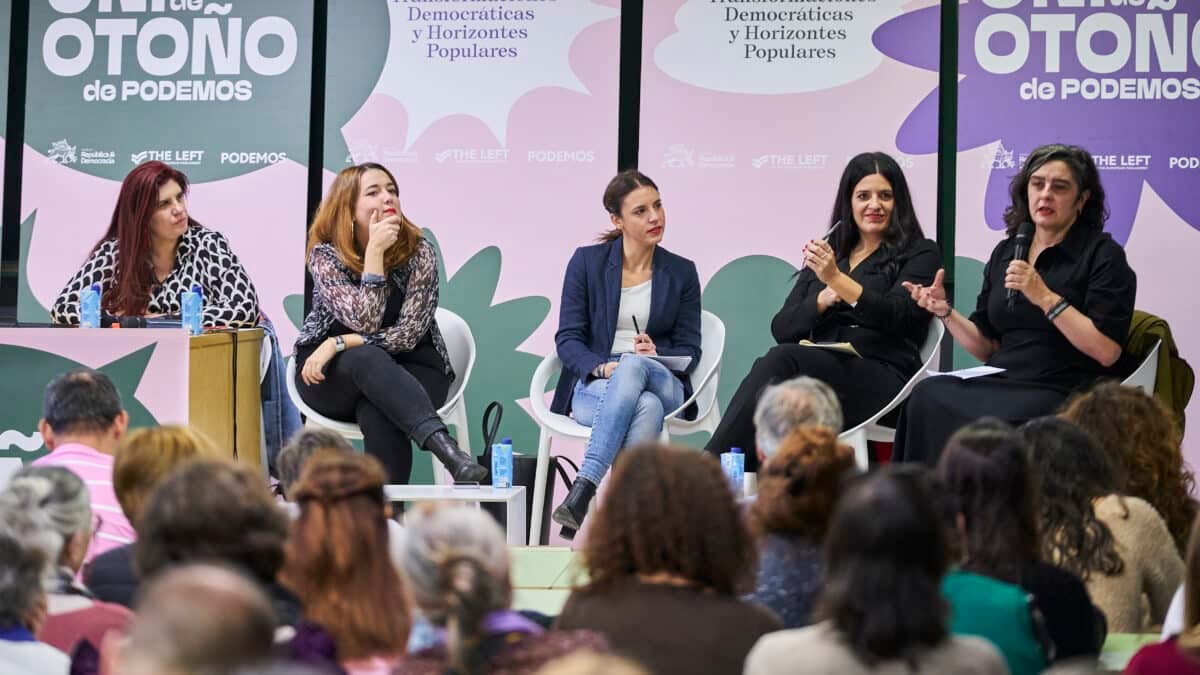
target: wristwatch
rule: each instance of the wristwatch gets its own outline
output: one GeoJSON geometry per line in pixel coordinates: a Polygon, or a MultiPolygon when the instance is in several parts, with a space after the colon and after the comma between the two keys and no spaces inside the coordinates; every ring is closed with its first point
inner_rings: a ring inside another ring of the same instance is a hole
{"type": "Polygon", "coordinates": [[[335,343],[335,352],[339,353],[344,351],[346,347],[345,341],[343,336],[339,335],[334,337],[335,343]]]}

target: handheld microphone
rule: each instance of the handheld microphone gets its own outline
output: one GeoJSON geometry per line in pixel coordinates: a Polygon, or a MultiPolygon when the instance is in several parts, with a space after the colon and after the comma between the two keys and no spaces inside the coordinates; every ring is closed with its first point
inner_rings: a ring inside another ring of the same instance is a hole
{"type": "MultiPolygon", "coordinates": [[[[1015,237],[1014,255],[1012,260],[1017,260],[1028,261],[1030,246],[1035,227],[1032,223],[1027,221],[1021,224],[1018,228],[1015,237]]],[[[1007,309],[1011,312],[1014,308],[1015,300],[1019,291],[1009,288],[1006,292],[1007,309]]]]}

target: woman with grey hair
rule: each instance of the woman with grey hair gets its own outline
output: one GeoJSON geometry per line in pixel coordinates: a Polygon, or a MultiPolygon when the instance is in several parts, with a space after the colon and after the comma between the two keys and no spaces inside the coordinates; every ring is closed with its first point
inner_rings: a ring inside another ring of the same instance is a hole
{"type": "Polygon", "coordinates": [[[480,510],[456,506],[423,504],[406,516],[407,532],[403,549],[403,566],[415,602],[428,620],[445,628],[444,638],[432,647],[418,651],[403,661],[395,672],[399,675],[454,673],[460,675],[483,673],[532,673],[550,660],[582,648],[607,652],[605,639],[591,631],[546,631],[539,624],[511,610],[512,588],[509,573],[511,562],[503,533],[492,518],[480,510]]]}
{"type": "Polygon", "coordinates": [[[45,558],[39,549],[24,545],[10,533],[0,530],[0,672],[28,675],[67,675],[70,665],[69,659],[58,649],[37,641],[34,636],[42,624],[45,614],[45,590],[38,582],[45,564],[45,558]]]}
{"type": "Polygon", "coordinates": [[[76,579],[94,532],[99,526],[98,517],[93,516],[88,489],[79,477],[68,469],[56,466],[27,466],[16,472],[0,496],[0,527],[8,532],[24,546],[38,550],[46,560],[43,576],[47,592],[47,617],[37,634],[39,639],[67,653],[72,653],[79,642],[85,640],[98,648],[105,633],[111,630],[123,630],[131,616],[129,610],[119,605],[97,601],[88,589],[76,579]]]}

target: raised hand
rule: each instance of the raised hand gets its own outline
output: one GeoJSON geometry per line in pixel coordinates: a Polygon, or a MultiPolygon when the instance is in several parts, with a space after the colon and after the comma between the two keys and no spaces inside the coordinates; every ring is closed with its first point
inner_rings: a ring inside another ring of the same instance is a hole
{"type": "Polygon", "coordinates": [[[944,287],[944,269],[939,269],[931,285],[927,286],[906,281],[902,282],[902,286],[909,291],[912,298],[917,305],[934,315],[940,317],[946,317],[951,310],[944,287]]]}

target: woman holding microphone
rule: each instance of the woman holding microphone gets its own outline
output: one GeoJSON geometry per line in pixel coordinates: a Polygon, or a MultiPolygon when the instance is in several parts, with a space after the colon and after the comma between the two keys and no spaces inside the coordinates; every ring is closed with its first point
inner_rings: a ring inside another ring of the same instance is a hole
{"type": "Polygon", "coordinates": [[[678,408],[692,392],[687,375],[701,358],[700,284],[694,263],[661,247],[667,217],[655,182],[636,170],[625,170],[611,180],[602,198],[613,228],[601,236],[600,243],[578,248],[567,265],[560,308],[560,321],[555,341],[563,366],[551,407],[552,412],[572,415],[578,423],[593,428],[580,471],[565,500],[553,513],[554,521],[573,531],[579,528],[598,485],[621,448],[657,439],[663,427],[665,414],[678,408]],[[691,362],[675,371],[655,360],[657,356],[689,357],[691,362]]]}

